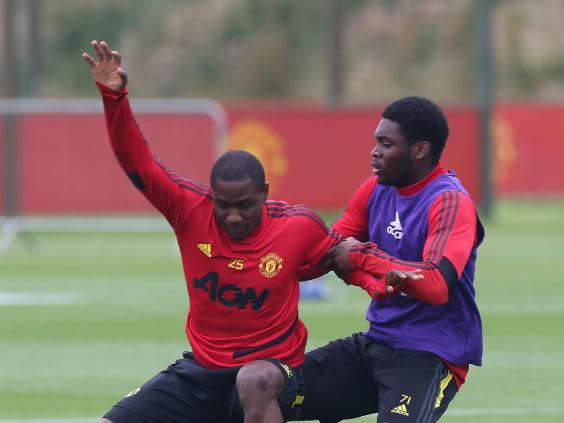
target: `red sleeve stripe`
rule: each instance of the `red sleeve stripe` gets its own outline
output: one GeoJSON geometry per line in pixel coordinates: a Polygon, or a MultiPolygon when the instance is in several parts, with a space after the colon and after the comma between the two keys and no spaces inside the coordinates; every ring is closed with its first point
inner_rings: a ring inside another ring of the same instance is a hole
{"type": "Polygon", "coordinates": [[[431,262],[426,261],[424,262],[417,262],[402,260],[398,258],[393,257],[381,250],[376,247],[372,247],[362,244],[363,245],[356,246],[351,249],[351,252],[357,252],[362,254],[371,255],[376,257],[380,259],[390,261],[390,262],[400,264],[411,267],[424,270],[432,270],[438,267],[437,265],[431,262]]]}
{"type": "Polygon", "coordinates": [[[451,215],[445,230],[438,245],[437,256],[433,262],[438,264],[442,260],[444,250],[448,239],[453,229],[457,214],[460,203],[460,194],[457,190],[451,194],[454,196],[454,204],[451,203],[452,211],[451,215]]]}
{"type": "Polygon", "coordinates": [[[266,205],[269,213],[280,213],[284,214],[296,212],[301,212],[310,214],[311,216],[321,224],[325,225],[322,219],[314,212],[308,208],[302,205],[288,205],[287,203],[283,203],[275,204],[280,207],[276,207],[271,203],[267,203],[266,205]]]}
{"type": "Polygon", "coordinates": [[[270,216],[274,217],[278,217],[294,215],[297,213],[302,213],[306,215],[314,220],[320,225],[324,227],[326,226],[322,219],[316,214],[305,206],[298,205],[294,206],[289,205],[285,207],[274,207],[270,205],[267,205],[267,210],[270,216]]]}
{"type": "Polygon", "coordinates": [[[293,217],[303,216],[311,219],[318,224],[321,229],[331,237],[340,240],[343,238],[332,228],[328,228],[319,216],[305,206],[292,206],[285,203],[276,203],[284,207],[273,207],[273,202],[267,202],[267,215],[272,218],[293,217]]]}
{"type": "Polygon", "coordinates": [[[266,206],[269,210],[278,211],[282,211],[289,210],[297,208],[302,208],[308,210],[312,211],[305,206],[301,205],[291,205],[287,203],[283,202],[278,202],[268,201],[266,202],[266,206]]]}
{"type": "Polygon", "coordinates": [[[456,191],[445,191],[441,196],[442,208],[433,241],[430,247],[430,254],[429,261],[438,264],[442,258],[447,239],[452,231],[454,224],[460,201],[459,197],[460,193],[456,191]]]}
{"type": "Polygon", "coordinates": [[[196,188],[200,189],[202,191],[206,192],[210,192],[210,188],[206,186],[195,181],[191,179],[179,176],[176,172],[171,170],[167,168],[163,165],[157,160],[157,164],[163,169],[174,182],[179,183],[188,183],[196,188]]]}
{"type": "Polygon", "coordinates": [[[153,156],[153,160],[157,166],[163,170],[166,174],[175,184],[181,188],[190,190],[195,193],[208,198],[212,198],[211,194],[211,190],[206,186],[198,183],[192,180],[186,178],[180,177],[174,171],[170,170],[163,165],[160,160],[153,156]]]}
{"type": "Polygon", "coordinates": [[[341,242],[343,239],[342,235],[341,235],[331,227],[325,227],[325,230],[328,236],[341,242]]]}
{"type": "Polygon", "coordinates": [[[207,198],[212,199],[212,197],[211,193],[207,193],[196,190],[193,186],[191,186],[184,184],[178,184],[179,187],[185,189],[187,189],[197,194],[207,198]]]}
{"type": "Polygon", "coordinates": [[[284,206],[289,206],[289,204],[283,201],[279,201],[269,200],[266,203],[267,207],[271,205],[284,206]]]}
{"type": "Polygon", "coordinates": [[[323,222],[321,222],[309,213],[291,212],[293,213],[278,214],[274,214],[268,213],[268,216],[274,218],[297,217],[305,217],[309,218],[315,222],[326,234],[332,238],[339,240],[342,240],[342,236],[332,228],[328,228],[323,222]]]}
{"type": "Polygon", "coordinates": [[[441,210],[439,216],[439,218],[434,235],[434,237],[429,249],[429,255],[428,260],[433,261],[436,257],[436,253],[435,255],[438,239],[442,229],[441,227],[443,223],[446,219],[445,216],[449,210],[446,206],[447,198],[449,192],[447,191],[440,194],[441,210]]]}

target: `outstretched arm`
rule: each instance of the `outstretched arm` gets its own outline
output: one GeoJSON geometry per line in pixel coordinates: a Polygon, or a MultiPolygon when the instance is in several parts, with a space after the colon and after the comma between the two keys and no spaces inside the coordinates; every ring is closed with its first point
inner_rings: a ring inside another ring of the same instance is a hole
{"type": "Polygon", "coordinates": [[[111,50],[109,45],[104,41],[99,42],[95,40],[90,43],[95,52],[96,60],[87,53],[83,53],[82,57],[90,66],[93,78],[101,92],[103,101],[107,128],[112,148],[119,163],[135,187],[165,216],[172,226],[176,227],[185,216],[201,201],[209,195],[209,189],[190,180],[180,178],[174,173],[168,170],[152,155],[148,145],[133,116],[127,97],[127,76],[121,65],[121,56],[119,52],[111,50]]]}

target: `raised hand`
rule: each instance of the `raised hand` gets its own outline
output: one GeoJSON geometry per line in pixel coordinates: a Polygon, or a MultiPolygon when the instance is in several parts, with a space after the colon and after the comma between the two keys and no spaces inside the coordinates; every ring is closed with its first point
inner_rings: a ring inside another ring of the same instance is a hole
{"type": "Polygon", "coordinates": [[[104,41],[99,42],[94,39],[91,43],[97,59],[93,59],[88,53],[84,52],[82,55],[83,59],[90,65],[93,77],[95,81],[106,86],[115,91],[121,91],[127,84],[127,76],[125,72],[121,67],[121,56],[119,52],[111,50],[108,44],[104,41]]]}

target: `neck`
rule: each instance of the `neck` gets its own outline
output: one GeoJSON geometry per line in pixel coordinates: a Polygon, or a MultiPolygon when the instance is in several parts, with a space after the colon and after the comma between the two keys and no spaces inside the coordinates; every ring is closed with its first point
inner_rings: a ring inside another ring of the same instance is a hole
{"type": "Polygon", "coordinates": [[[415,182],[407,186],[401,187],[396,187],[402,195],[414,195],[426,186],[429,182],[433,180],[438,176],[442,174],[446,173],[446,171],[440,163],[436,163],[433,168],[425,172],[421,172],[421,176],[417,179],[413,178],[415,182]]]}
{"type": "Polygon", "coordinates": [[[400,188],[402,188],[413,185],[421,181],[427,177],[428,175],[434,171],[438,164],[439,163],[427,163],[423,165],[418,169],[415,169],[413,176],[413,177],[409,182],[409,184],[408,184],[403,187],[400,188]]]}

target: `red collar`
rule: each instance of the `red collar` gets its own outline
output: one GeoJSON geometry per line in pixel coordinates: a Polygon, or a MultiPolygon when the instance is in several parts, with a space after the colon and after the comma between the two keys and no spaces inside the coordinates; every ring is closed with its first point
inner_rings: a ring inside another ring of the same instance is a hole
{"type": "Polygon", "coordinates": [[[445,169],[440,162],[432,171],[423,178],[417,182],[407,187],[397,188],[399,193],[404,196],[412,196],[418,193],[434,179],[439,176],[447,173],[446,169],[445,169]]]}

